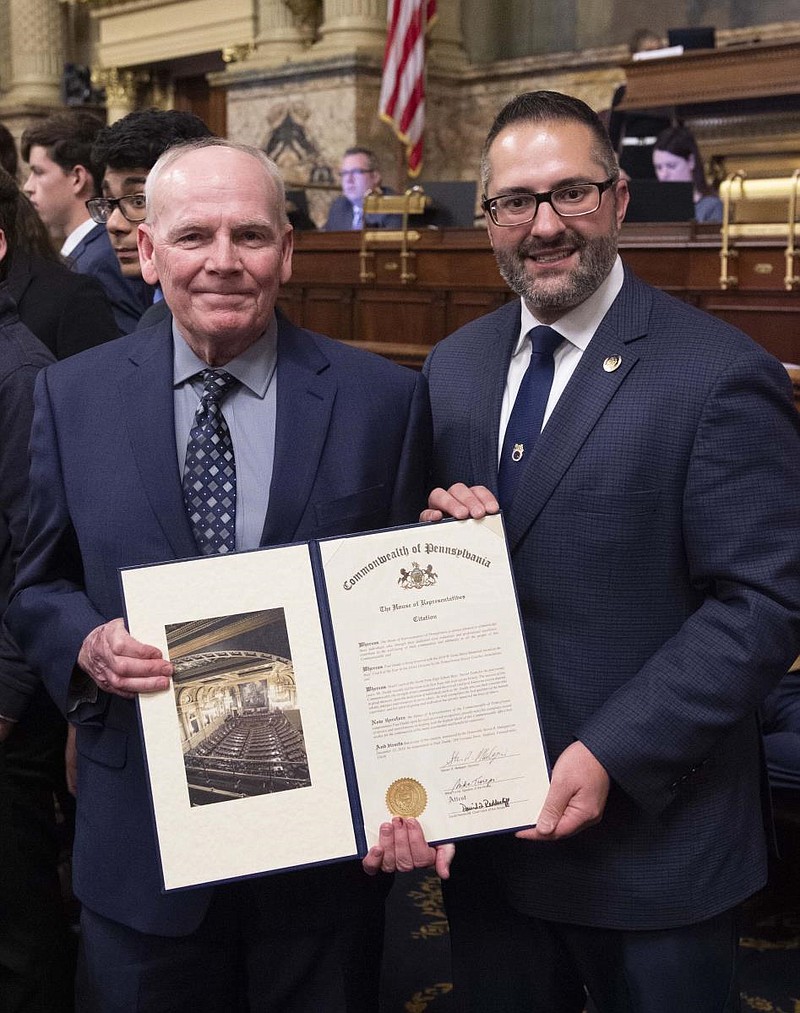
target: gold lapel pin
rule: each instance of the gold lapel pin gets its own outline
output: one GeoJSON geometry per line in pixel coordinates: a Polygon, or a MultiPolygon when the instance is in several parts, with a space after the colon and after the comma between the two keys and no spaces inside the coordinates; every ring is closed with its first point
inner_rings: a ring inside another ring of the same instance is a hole
{"type": "Polygon", "coordinates": [[[608,372],[612,372],[618,369],[622,362],[622,357],[619,355],[612,355],[604,358],[603,367],[604,371],[608,372]]]}

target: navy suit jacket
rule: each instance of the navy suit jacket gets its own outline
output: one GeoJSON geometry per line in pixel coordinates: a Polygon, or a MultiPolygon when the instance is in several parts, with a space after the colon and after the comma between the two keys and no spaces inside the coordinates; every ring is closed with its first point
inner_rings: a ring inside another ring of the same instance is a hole
{"type": "Polygon", "coordinates": [[[8,288],[16,303],[20,319],[49,349],[58,360],[120,336],[121,331],[116,322],[109,299],[100,284],[96,279],[69,269],[63,264],[18,249],[14,252],[7,280],[8,288]]]}
{"type": "MultiPolygon", "coordinates": [[[[760,701],[787,669],[800,648],[800,446],[798,419],[783,366],[739,331],[638,281],[627,272],[623,288],[594,335],[539,438],[505,517],[530,660],[550,762],[579,738],[606,768],[613,784],[602,822],[561,843],[533,843],[505,836],[459,846],[464,865],[492,864],[511,903],[530,915],[609,928],[667,928],[698,921],[731,907],[759,888],[765,880],[765,842],[761,816],[759,741],[756,713],[760,701]],[[620,366],[607,372],[603,360],[619,355],[620,366]]],[[[501,403],[510,356],[521,325],[517,300],[472,323],[435,346],[426,364],[434,426],[434,481],[445,487],[457,481],[497,488],[497,445],[501,403]]]]}
{"type": "MultiPolygon", "coordinates": [[[[18,591],[7,611],[9,624],[31,663],[39,670],[60,710],[66,711],[73,667],[83,639],[96,626],[123,613],[117,568],[198,555],[183,503],[174,431],[172,334],[171,319],[57,364],[38,378],[32,438],[30,542],[18,568],[18,591]]],[[[430,428],[425,381],[420,374],[296,327],[279,315],[276,438],[273,475],[262,545],[278,544],[416,521],[425,499],[430,428]]],[[[96,705],[82,705],[69,717],[78,723],[79,790],[74,859],[74,892],[91,910],[145,932],[175,936],[190,932],[201,922],[212,892],[207,888],[163,895],[135,703],[102,692],[96,705]]]]}
{"type": "MultiPolygon", "coordinates": [[[[336,198],[331,206],[327,220],[323,229],[327,231],[352,230],[353,214],[353,205],[343,194],[336,198]]],[[[389,214],[366,214],[365,219],[365,227],[369,229],[400,229],[402,225],[402,216],[389,214]]],[[[382,188],[385,194],[395,193],[389,188],[382,188]]]]}
{"type": "Polygon", "coordinates": [[[108,297],[121,334],[126,334],[134,330],[142,314],[152,303],[153,288],[140,279],[128,279],[123,275],[113,249],[105,226],[98,223],[77,245],[68,258],[74,270],[94,277],[100,282],[108,297]]]}

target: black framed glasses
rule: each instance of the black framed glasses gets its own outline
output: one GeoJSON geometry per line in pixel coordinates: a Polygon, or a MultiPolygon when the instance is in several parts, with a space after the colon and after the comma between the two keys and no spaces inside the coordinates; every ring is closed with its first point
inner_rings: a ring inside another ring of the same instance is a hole
{"type": "Polygon", "coordinates": [[[374,173],[376,170],[372,169],[358,168],[341,170],[339,173],[340,178],[343,178],[358,175],[366,175],[374,173]]]}
{"type": "Polygon", "coordinates": [[[541,204],[548,203],[560,217],[574,217],[593,213],[599,208],[603,193],[615,184],[616,179],[608,179],[601,182],[583,182],[557,188],[548,192],[534,193],[525,191],[485,198],[481,203],[481,207],[488,214],[495,225],[502,227],[510,227],[527,224],[534,220],[541,204]]]}
{"type": "Polygon", "coordinates": [[[106,224],[117,207],[125,219],[132,223],[137,223],[145,221],[146,217],[145,193],[135,193],[118,198],[98,197],[87,200],[85,204],[92,220],[99,224],[106,224]]]}

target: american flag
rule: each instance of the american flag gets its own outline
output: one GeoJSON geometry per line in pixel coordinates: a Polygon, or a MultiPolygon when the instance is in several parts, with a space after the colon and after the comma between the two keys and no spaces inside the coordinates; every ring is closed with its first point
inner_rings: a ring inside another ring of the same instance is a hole
{"type": "Polygon", "coordinates": [[[425,110],[425,33],[436,17],[436,0],[388,0],[388,26],[379,109],[381,119],[390,124],[399,138],[406,145],[408,175],[414,178],[421,172],[425,110]]]}

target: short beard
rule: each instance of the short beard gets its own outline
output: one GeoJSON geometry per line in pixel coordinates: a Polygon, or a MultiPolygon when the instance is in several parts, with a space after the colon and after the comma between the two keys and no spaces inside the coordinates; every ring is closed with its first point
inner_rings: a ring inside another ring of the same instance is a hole
{"type": "Polygon", "coordinates": [[[525,269],[525,256],[543,253],[549,248],[561,248],[565,242],[562,236],[557,243],[549,244],[528,240],[521,243],[514,249],[495,249],[495,255],[500,273],[510,288],[523,299],[531,310],[564,313],[579,305],[596,291],[611,271],[617,254],[618,237],[616,232],[608,236],[587,239],[577,234],[569,235],[568,240],[580,253],[579,265],[568,275],[562,278],[557,286],[532,278],[525,269]]]}

